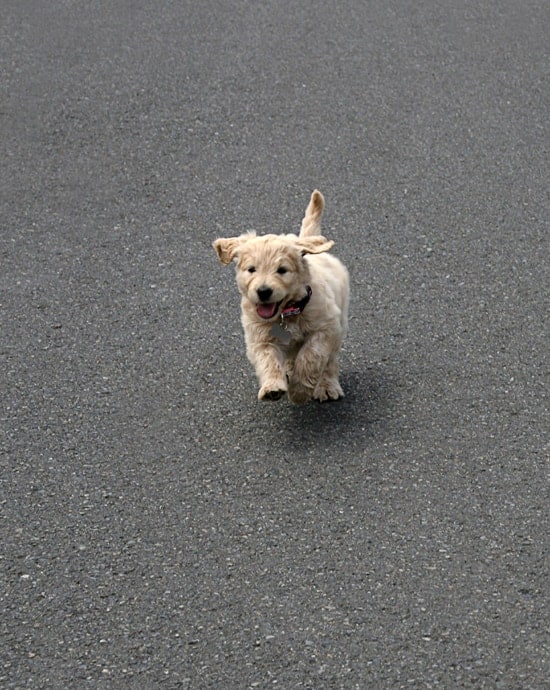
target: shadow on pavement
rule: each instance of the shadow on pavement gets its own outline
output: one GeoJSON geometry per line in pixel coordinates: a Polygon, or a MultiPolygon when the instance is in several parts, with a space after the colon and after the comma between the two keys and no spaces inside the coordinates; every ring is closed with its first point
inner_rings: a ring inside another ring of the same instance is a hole
{"type": "Polygon", "coordinates": [[[345,443],[348,439],[358,435],[373,435],[376,429],[383,428],[388,420],[388,399],[391,394],[392,384],[378,372],[370,370],[366,372],[348,371],[341,376],[341,382],[345,392],[345,397],[337,402],[318,403],[310,402],[303,406],[289,406],[289,413],[293,419],[288,432],[285,436],[286,441],[294,446],[298,443],[309,445],[335,445],[345,443]]]}

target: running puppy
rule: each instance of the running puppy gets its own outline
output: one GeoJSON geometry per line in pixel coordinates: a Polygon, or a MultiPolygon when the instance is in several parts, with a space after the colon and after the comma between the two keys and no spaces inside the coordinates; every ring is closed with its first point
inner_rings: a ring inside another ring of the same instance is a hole
{"type": "Polygon", "coordinates": [[[249,360],[254,365],[259,382],[258,400],[277,400],[286,393],[293,403],[304,403],[313,398],[319,401],[336,400],[344,395],[338,379],[339,373],[338,356],[346,330],[349,294],[349,279],[347,270],[338,259],[327,253],[335,243],[320,235],[320,227],[324,204],[323,195],[316,189],[312,194],[303,219],[299,236],[292,234],[256,236],[254,232],[237,237],[216,239],[213,245],[222,264],[236,263],[236,278],[241,297],[242,321],[249,360]]]}

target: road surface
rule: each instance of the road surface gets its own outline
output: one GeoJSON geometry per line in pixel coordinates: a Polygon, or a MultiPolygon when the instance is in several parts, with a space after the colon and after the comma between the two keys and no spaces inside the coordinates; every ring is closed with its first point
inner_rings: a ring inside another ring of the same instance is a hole
{"type": "Polygon", "coordinates": [[[5,1],[0,29],[2,158],[1,253],[1,362],[2,400],[0,685],[5,688],[544,688],[548,677],[549,243],[548,224],[548,4],[541,1],[420,2],[198,2],[5,1]],[[350,330],[342,357],[344,400],[333,405],[258,404],[255,377],[245,357],[233,271],[217,264],[211,240],[253,229],[262,232],[296,231],[312,188],[326,196],[324,231],[351,272],[350,330]]]}

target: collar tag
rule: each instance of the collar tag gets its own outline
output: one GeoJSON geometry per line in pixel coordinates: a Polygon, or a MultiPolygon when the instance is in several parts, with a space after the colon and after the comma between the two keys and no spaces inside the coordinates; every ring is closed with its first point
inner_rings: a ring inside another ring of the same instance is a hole
{"type": "Polygon", "coordinates": [[[274,323],[271,328],[271,335],[279,340],[287,346],[290,341],[292,336],[285,326],[283,322],[280,323],[274,323]]]}

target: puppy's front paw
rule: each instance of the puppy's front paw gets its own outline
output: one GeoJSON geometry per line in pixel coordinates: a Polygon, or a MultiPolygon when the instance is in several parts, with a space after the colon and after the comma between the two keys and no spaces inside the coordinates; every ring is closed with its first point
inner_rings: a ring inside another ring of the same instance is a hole
{"type": "Polygon", "coordinates": [[[276,381],[264,384],[260,389],[258,395],[258,399],[261,401],[273,401],[278,400],[284,396],[287,391],[286,385],[281,381],[276,381]]]}
{"type": "Polygon", "coordinates": [[[335,381],[323,382],[317,385],[313,395],[314,399],[320,402],[324,402],[328,400],[334,401],[344,397],[344,393],[338,381],[336,379],[335,381]]]}

